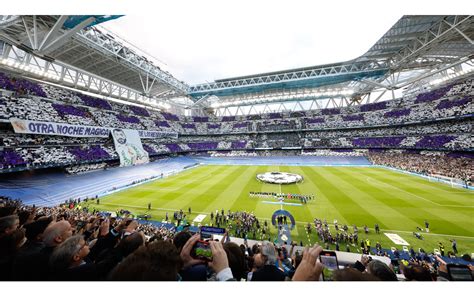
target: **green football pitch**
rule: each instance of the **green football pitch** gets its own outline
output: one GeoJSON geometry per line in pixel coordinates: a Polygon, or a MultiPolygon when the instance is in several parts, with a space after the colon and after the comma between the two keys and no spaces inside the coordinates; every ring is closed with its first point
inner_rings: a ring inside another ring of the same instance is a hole
{"type": "MultiPolygon", "coordinates": [[[[309,245],[319,241],[313,228],[311,235],[306,232],[305,225],[316,218],[325,219],[331,224],[336,219],[340,225],[347,224],[351,233],[353,224],[359,226],[359,240],[369,238],[373,247],[378,240],[385,249],[396,245],[382,233],[389,233],[397,234],[416,248],[420,247],[430,252],[442,241],[447,251],[451,250],[450,239],[457,239],[459,253],[474,253],[474,192],[427,180],[422,178],[382,168],[370,167],[315,167],[275,166],[239,166],[203,165],[169,177],[124,190],[101,198],[100,204],[90,203],[89,209],[113,211],[124,208],[135,214],[150,214],[153,220],[163,220],[167,212],[172,219],[173,212],[182,209],[186,214],[190,206],[193,212],[186,218],[190,222],[199,214],[207,215],[201,224],[211,224],[210,213],[216,210],[246,211],[254,213],[261,221],[270,220],[273,212],[280,209],[281,205],[264,203],[276,199],[249,198],[249,192],[277,192],[307,194],[314,194],[317,198],[301,206],[282,206],[296,218],[297,225],[291,233],[292,240],[309,245]],[[256,174],[270,171],[279,171],[299,174],[304,177],[303,183],[288,185],[273,185],[259,182],[256,178],[256,174]],[[422,233],[423,241],[412,236],[417,227],[423,228],[425,219],[430,222],[430,233],[422,233]],[[379,224],[381,233],[376,235],[373,228],[375,223],[379,224]],[[365,224],[371,229],[367,236],[362,228],[365,224]],[[148,211],[147,204],[151,203],[152,209],[148,211]]],[[[273,239],[276,234],[276,228],[270,227],[273,239]]],[[[351,246],[351,251],[358,251],[358,246],[351,246]]],[[[341,250],[345,250],[345,244],[341,244],[341,250]]],[[[332,224],[331,231],[335,233],[332,224]]]]}

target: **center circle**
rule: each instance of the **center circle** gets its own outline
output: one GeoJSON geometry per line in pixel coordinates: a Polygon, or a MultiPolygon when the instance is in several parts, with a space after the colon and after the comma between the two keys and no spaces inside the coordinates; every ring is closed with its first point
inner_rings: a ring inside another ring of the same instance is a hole
{"type": "Polygon", "coordinates": [[[256,178],[260,181],[267,183],[274,184],[291,184],[301,182],[304,178],[300,175],[291,173],[283,172],[264,172],[266,173],[257,174],[256,178]]]}

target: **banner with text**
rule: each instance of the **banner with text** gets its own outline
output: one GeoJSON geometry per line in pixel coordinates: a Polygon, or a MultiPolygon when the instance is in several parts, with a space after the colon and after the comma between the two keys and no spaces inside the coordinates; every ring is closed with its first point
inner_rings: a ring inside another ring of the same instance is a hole
{"type": "Polygon", "coordinates": [[[72,125],[64,123],[44,122],[39,121],[25,120],[14,118],[10,118],[10,121],[14,129],[15,133],[32,134],[55,135],[73,137],[108,137],[110,132],[110,128],[98,127],[94,126],[72,125]]]}
{"type": "MultiPolygon", "coordinates": [[[[28,120],[24,120],[16,118],[9,118],[10,121],[16,133],[31,134],[53,135],[73,137],[108,137],[113,128],[92,126],[74,125],[64,123],[48,122],[28,120]]],[[[174,132],[139,130],[138,133],[140,138],[178,138],[178,134],[174,132]]]]}
{"type": "Polygon", "coordinates": [[[123,129],[113,129],[112,134],[114,141],[115,147],[120,159],[120,166],[128,166],[132,165],[148,163],[149,162],[149,158],[148,154],[143,148],[139,133],[137,130],[123,129]]]}
{"type": "Polygon", "coordinates": [[[174,132],[170,132],[154,131],[142,130],[138,130],[140,138],[178,138],[178,133],[174,132]]]}

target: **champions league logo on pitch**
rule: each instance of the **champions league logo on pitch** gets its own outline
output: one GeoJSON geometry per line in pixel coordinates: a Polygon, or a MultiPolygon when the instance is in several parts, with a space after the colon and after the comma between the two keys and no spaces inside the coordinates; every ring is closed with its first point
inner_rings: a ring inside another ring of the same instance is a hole
{"type": "Polygon", "coordinates": [[[289,184],[298,183],[302,181],[303,181],[303,177],[301,175],[283,172],[265,172],[267,173],[257,174],[257,177],[256,175],[257,180],[267,183],[274,184],[289,184]]]}

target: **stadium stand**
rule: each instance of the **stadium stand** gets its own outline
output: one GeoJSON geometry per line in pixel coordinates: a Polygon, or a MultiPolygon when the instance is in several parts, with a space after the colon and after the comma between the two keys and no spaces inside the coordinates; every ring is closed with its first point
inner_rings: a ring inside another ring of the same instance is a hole
{"type": "MultiPolygon", "coordinates": [[[[299,234],[308,238],[307,249],[301,241],[272,242],[269,219],[258,218],[253,212],[223,208],[210,211],[210,224],[202,225],[203,218],[190,222],[191,206],[187,212],[163,207],[156,209],[167,213],[163,221],[151,221],[151,202],[146,213],[135,216],[125,204],[108,204],[103,196],[177,174],[200,165],[295,166],[341,166],[382,167],[446,181],[471,190],[474,181],[473,120],[474,77],[464,70],[460,62],[472,64],[472,53],[463,54],[463,48],[472,48],[472,31],[464,32],[463,22],[472,24],[472,17],[443,17],[438,32],[442,38],[411,53],[412,57],[400,57],[407,64],[396,64],[399,57],[409,46],[391,55],[391,41],[406,44],[390,35],[375,46],[385,58],[378,60],[372,57],[373,49],[350,65],[336,66],[314,78],[306,77],[308,70],[295,69],[293,81],[285,81],[287,74],[273,73],[263,80],[249,75],[241,85],[229,80],[214,81],[222,93],[278,96],[278,91],[300,89],[318,90],[316,96],[333,101],[340,91],[326,92],[325,87],[350,87],[351,96],[340,97],[347,103],[318,106],[317,110],[291,111],[285,107],[256,114],[234,112],[212,113],[213,84],[202,94],[174,78],[128,48],[117,43],[113,35],[103,34],[93,24],[81,30],[82,38],[90,32],[112,58],[89,45],[87,50],[97,50],[74,61],[94,56],[110,63],[109,74],[92,73],[102,82],[126,87],[129,98],[113,94],[111,85],[108,97],[95,97],[86,86],[87,94],[71,89],[71,83],[34,75],[25,63],[45,54],[18,42],[28,49],[28,58],[14,66],[7,64],[8,56],[18,46],[7,43],[15,37],[5,35],[9,16],[4,16],[0,42],[6,72],[0,74],[0,280],[61,281],[123,280],[128,281],[319,281],[324,267],[317,259],[323,250],[335,249],[340,269],[334,272],[333,280],[408,281],[454,281],[448,270],[449,264],[471,268],[466,280],[472,280],[473,260],[467,253],[457,258],[456,240],[450,239],[452,250],[447,252],[441,242],[431,251],[404,246],[400,249],[362,238],[356,225],[340,225],[312,216],[313,221],[297,221],[299,234]],[[150,160],[148,164],[121,167],[123,155],[111,135],[83,137],[16,133],[15,119],[85,126],[99,129],[131,129],[160,136],[141,136],[140,140],[150,160]],[[425,73],[411,81],[409,87],[384,84],[380,78],[388,79],[388,73],[424,67],[424,63],[441,71],[431,74],[441,76],[456,68],[456,78],[449,76],[436,82],[424,80],[425,73]],[[156,107],[152,92],[163,96],[184,95],[197,106],[198,102],[210,108],[175,114],[166,107],[156,107]],[[212,261],[195,258],[193,247],[200,238],[198,233],[202,226],[226,227],[226,234],[211,239],[212,261]],[[445,59],[451,64],[438,64],[432,56],[439,56],[437,43],[445,43],[448,49],[455,44],[460,54],[445,59]],[[385,91],[397,89],[404,95],[384,101],[370,99],[370,90],[376,85],[385,91]],[[138,86],[141,98],[130,99],[130,93],[138,89],[132,85],[138,72],[143,90],[138,86]],[[133,73],[134,78],[110,79],[115,75],[133,73]],[[320,245],[312,243],[309,235],[313,230],[320,245]],[[455,37],[442,31],[445,27],[457,32],[455,37]],[[369,95],[368,104],[360,104],[363,95],[369,95]],[[159,70],[161,80],[148,75],[159,70]],[[100,203],[111,211],[97,210],[100,203]],[[142,68],[125,68],[132,65],[140,64],[142,68]],[[146,89],[142,76],[146,68],[146,89]],[[397,66],[384,65],[386,59],[397,66]],[[271,81],[270,76],[278,77],[278,81],[271,81]],[[263,85],[251,85],[254,80],[263,85]]],[[[417,20],[405,17],[400,20],[420,44],[423,31],[416,29],[417,20]]],[[[423,236],[437,235],[425,222],[425,229],[407,233],[412,239],[423,240],[423,236]]],[[[447,205],[427,200],[456,214],[456,207],[473,208],[457,202],[447,205]]],[[[279,216],[274,231],[287,230],[286,217],[279,216]]],[[[341,202],[362,211],[364,205],[353,201],[353,195],[341,202]]],[[[420,16],[421,21],[432,26],[436,20],[420,16]]],[[[217,105],[239,101],[232,97],[227,101],[218,99],[217,105]]],[[[199,199],[190,183],[191,190],[183,194],[199,199]]],[[[212,174],[202,175],[203,182],[217,178],[212,174]]],[[[457,226],[438,215],[437,222],[457,226]]],[[[372,178],[364,175],[356,182],[371,182],[372,178]]],[[[279,195],[281,206],[286,194],[280,187],[279,195]]],[[[48,15],[37,22],[47,27],[48,15]]],[[[429,27],[424,31],[431,39],[434,31],[429,27]]],[[[21,19],[27,31],[28,15],[21,19]]],[[[84,82],[77,75],[74,87],[84,82]]],[[[283,99],[293,101],[289,91],[283,99]]],[[[361,187],[352,187],[369,197],[361,187]]],[[[81,42],[72,47],[86,49],[81,42]]],[[[374,204],[384,203],[378,199],[371,199],[374,204]]],[[[359,225],[368,234],[368,225],[359,225]]],[[[389,208],[396,213],[406,209],[389,208]]],[[[375,223],[374,230],[379,235],[379,226],[375,223]]],[[[63,64],[65,68],[68,63],[55,56],[63,64]]],[[[470,217],[467,209],[461,216],[470,217]]],[[[38,16],[34,16],[34,32],[38,16]]],[[[191,182],[200,182],[184,175],[191,182]]],[[[242,174],[236,169],[232,176],[242,174]]],[[[288,198],[301,195],[291,193],[288,198]]],[[[468,231],[469,225],[460,228],[468,231]]]]}
{"type": "MultiPolygon", "coordinates": [[[[0,186],[0,195],[7,196],[14,196],[21,199],[25,204],[51,206],[58,204],[69,198],[72,193],[78,198],[83,198],[100,196],[108,192],[137,183],[170,175],[180,171],[187,167],[197,165],[196,161],[188,157],[179,157],[168,159],[161,159],[146,166],[129,167],[121,168],[115,168],[106,164],[107,170],[103,171],[98,171],[93,174],[84,174],[66,177],[62,174],[57,172],[52,174],[38,172],[35,176],[35,181],[31,180],[30,176],[21,177],[17,176],[4,177],[0,186]],[[89,184],[86,188],[82,184],[89,184]],[[43,184],[50,184],[46,186],[43,184]]],[[[83,172],[87,170],[97,170],[98,167],[105,167],[104,162],[87,164],[82,161],[77,163],[81,163],[81,165],[70,165],[65,169],[69,172],[73,171],[75,174],[79,169],[83,172]]],[[[72,151],[69,153],[71,160],[76,157],[88,159],[91,155],[84,155],[84,151],[72,151]]],[[[11,153],[2,157],[8,157],[11,161],[20,161],[11,153]]],[[[105,153],[102,151],[94,153],[105,153]]],[[[59,156],[52,155],[51,158],[59,156]]]]}
{"type": "MultiPolygon", "coordinates": [[[[473,105],[472,79],[462,80],[429,92],[396,100],[351,107],[300,112],[271,113],[259,116],[185,117],[131,105],[125,105],[76,93],[50,85],[34,83],[1,73],[1,81],[3,89],[15,91],[12,97],[0,97],[0,118],[7,120],[12,117],[24,119],[107,127],[119,127],[143,130],[173,131],[179,133],[179,139],[144,139],[145,148],[151,156],[202,152],[250,150],[261,148],[278,150],[285,147],[295,147],[308,151],[315,149],[392,149],[443,151],[444,162],[458,164],[460,159],[452,159],[449,152],[472,152],[473,143],[470,135],[472,123],[473,105]]],[[[119,155],[114,151],[112,141],[100,138],[80,139],[63,137],[27,136],[14,134],[6,122],[1,125],[3,151],[1,161],[2,170],[22,169],[79,164],[83,161],[98,162],[117,160],[119,155]]],[[[468,169],[462,179],[467,182],[473,182],[468,169]]],[[[444,171],[450,177],[457,178],[461,174],[444,171]]],[[[472,164],[472,158],[467,158],[463,163],[472,164]]],[[[420,172],[416,167],[410,170],[420,172]]],[[[443,171],[434,169],[430,171],[443,171]]]]}

